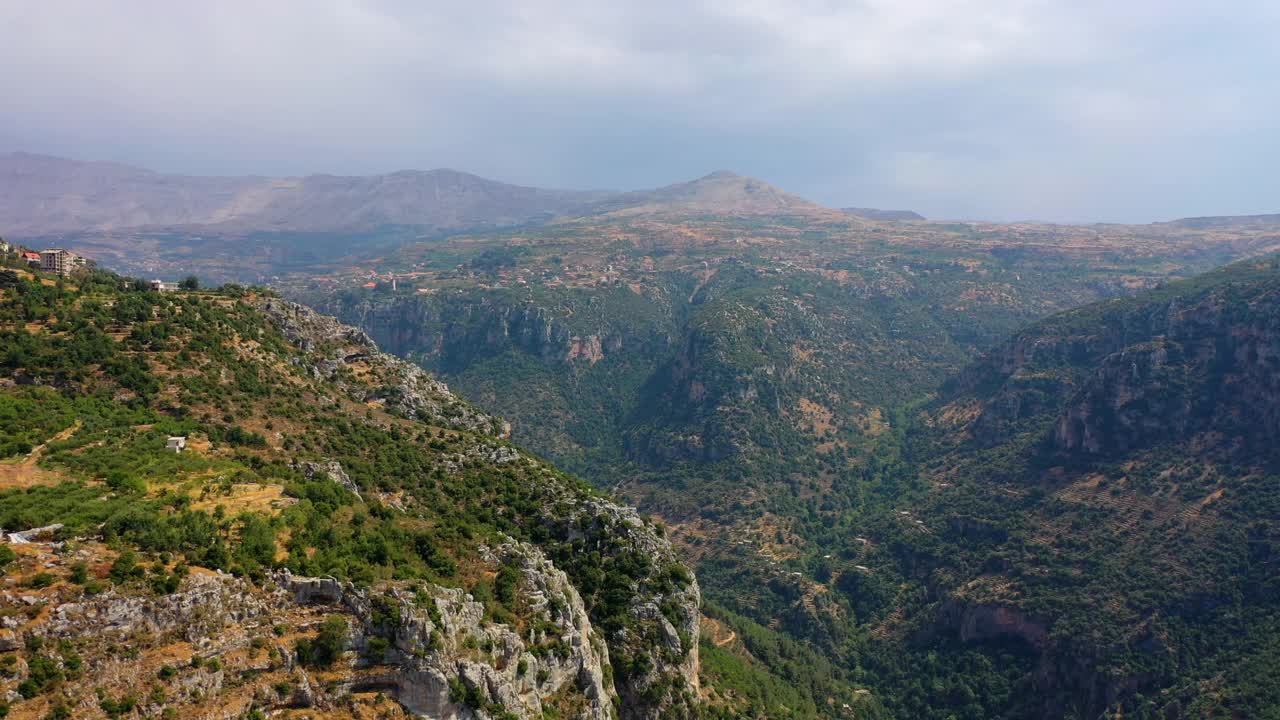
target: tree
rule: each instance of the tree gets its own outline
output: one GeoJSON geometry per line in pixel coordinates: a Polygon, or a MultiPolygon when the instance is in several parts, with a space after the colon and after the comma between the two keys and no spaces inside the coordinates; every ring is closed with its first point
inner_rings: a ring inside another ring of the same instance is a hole
{"type": "Polygon", "coordinates": [[[348,631],[347,623],[341,617],[331,616],[324,621],[315,639],[300,638],[295,645],[295,650],[300,663],[309,667],[329,667],[334,663],[346,647],[348,631]]]}
{"type": "Polygon", "coordinates": [[[181,280],[179,286],[183,290],[198,290],[200,286],[199,279],[194,275],[189,275],[181,280]]]}

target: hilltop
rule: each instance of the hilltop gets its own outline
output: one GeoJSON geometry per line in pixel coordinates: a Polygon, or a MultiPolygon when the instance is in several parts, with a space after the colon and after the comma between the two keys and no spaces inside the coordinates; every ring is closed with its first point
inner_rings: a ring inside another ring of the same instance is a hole
{"type": "Polygon", "coordinates": [[[797,196],[753,178],[721,170],[688,182],[674,184],[651,190],[628,192],[601,201],[591,206],[592,214],[640,215],[650,213],[758,214],[763,215],[796,214],[822,212],[824,208],[797,196]]]}

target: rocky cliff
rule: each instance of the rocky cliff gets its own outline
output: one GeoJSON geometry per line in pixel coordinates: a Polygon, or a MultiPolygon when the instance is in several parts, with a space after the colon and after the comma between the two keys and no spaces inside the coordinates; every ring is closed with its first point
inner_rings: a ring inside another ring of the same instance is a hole
{"type": "MultiPolygon", "coordinates": [[[[608,618],[602,651],[607,661],[610,646],[620,666],[615,676],[624,719],[668,717],[694,711],[698,682],[698,588],[695,580],[680,564],[669,542],[655,534],[654,529],[634,512],[602,499],[582,499],[569,492],[552,492],[540,510],[543,524],[552,530],[552,554],[589,578],[600,573],[600,567],[582,563],[581,552],[609,562],[630,563],[638,556],[648,561],[633,574],[624,619],[608,618]]],[[[258,304],[296,346],[312,355],[307,361],[315,373],[341,381],[343,367],[359,362],[363,373],[392,380],[370,392],[364,383],[355,389],[342,386],[360,402],[385,402],[387,406],[414,418],[505,436],[511,427],[480,412],[454,396],[447,387],[418,367],[378,351],[367,334],[297,304],[272,298],[258,304]]],[[[518,316],[516,327],[541,330],[515,334],[526,341],[545,341],[552,336],[550,323],[537,323],[539,313],[531,312],[518,316]]],[[[490,462],[531,462],[517,452],[481,451],[480,456],[490,462]]],[[[538,554],[536,564],[555,570],[551,562],[538,554]]]]}
{"type": "MultiPolygon", "coordinates": [[[[548,298],[542,303],[501,293],[492,294],[443,292],[426,297],[365,298],[330,296],[313,298],[317,308],[368,332],[382,349],[400,356],[414,356],[445,372],[458,372],[485,358],[514,350],[549,364],[592,365],[614,354],[651,354],[667,347],[669,329],[659,321],[651,325],[640,317],[610,317],[597,308],[564,307],[577,299],[548,298]]],[[[669,317],[671,310],[663,300],[657,299],[649,312],[669,317]]],[[[594,306],[610,302],[607,297],[591,302],[594,306]]]]}
{"type": "Polygon", "coordinates": [[[0,417],[17,471],[0,474],[0,525],[24,542],[0,545],[0,636],[0,686],[10,718],[192,715],[211,718],[280,716],[417,717],[453,720],[528,718],[644,719],[696,716],[699,712],[699,586],[657,526],[506,441],[510,426],[468,404],[426,371],[380,351],[367,334],[291,302],[230,289],[225,293],[158,294],[107,276],[68,290],[19,277],[20,294],[2,298],[0,316],[38,292],[62,322],[78,322],[78,334],[0,331],[25,350],[0,366],[0,417]],[[187,438],[180,453],[165,448],[168,437],[187,438]]]}
{"type": "MultiPolygon", "coordinates": [[[[385,694],[411,716],[447,720],[486,717],[544,718],[546,714],[593,719],[615,718],[618,706],[606,642],[592,624],[582,600],[566,576],[531,545],[511,542],[486,552],[487,564],[516,570],[516,589],[528,609],[518,624],[490,622],[484,604],[458,589],[428,584],[392,584],[363,589],[329,578],[303,578],[281,571],[259,584],[219,573],[193,572],[172,592],[159,597],[122,588],[74,599],[73,587],[59,586],[19,596],[8,590],[3,597],[14,607],[49,606],[52,612],[30,618],[8,618],[0,642],[3,651],[74,646],[75,651],[63,651],[57,662],[70,683],[60,695],[73,697],[78,679],[96,683],[106,697],[121,697],[151,685],[150,696],[137,699],[143,713],[190,702],[195,717],[240,717],[253,708],[308,708],[323,712],[368,703],[371,693],[385,694]],[[341,618],[341,656],[328,666],[300,657],[296,649],[329,618],[341,618]],[[128,656],[112,656],[113,642],[131,645],[128,656]]],[[[107,549],[91,544],[67,555],[46,544],[34,544],[21,553],[20,571],[39,565],[44,572],[110,557],[107,549]]],[[[76,703],[48,703],[72,708],[74,718],[95,715],[100,703],[83,697],[76,703]]],[[[48,655],[26,652],[27,671],[48,655]]],[[[13,716],[21,717],[36,707],[24,703],[13,716]]]]}
{"type": "Polygon", "coordinates": [[[1130,298],[1097,304],[1046,319],[1019,333],[948,383],[914,432],[924,478],[934,487],[916,511],[931,534],[910,540],[909,566],[941,598],[923,624],[927,637],[948,636],[972,646],[1009,648],[1027,662],[1024,716],[1050,718],[1146,713],[1168,718],[1195,717],[1208,707],[1264,708],[1277,701],[1265,680],[1242,676],[1210,692],[1211,677],[1228,677],[1245,665],[1262,672],[1256,642],[1277,615],[1273,564],[1279,535],[1274,488],[1280,421],[1280,263],[1270,259],[1239,264],[1130,298]]]}
{"type": "Polygon", "coordinates": [[[1045,443],[1061,455],[1109,456],[1163,443],[1206,440],[1223,450],[1254,457],[1268,453],[1268,440],[1280,431],[1280,391],[1275,370],[1280,366],[1280,324],[1275,321],[1280,295],[1270,282],[1249,283],[1246,276],[1235,282],[1197,281],[1208,285],[1180,292],[1177,285],[1149,298],[1119,300],[1049,320],[1019,334],[953,383],[948,391],[979,394],[990,390],[971,429],[976,438],[989,445],[1008,440],[1029,422],[1054,415],[1045,443]]]}

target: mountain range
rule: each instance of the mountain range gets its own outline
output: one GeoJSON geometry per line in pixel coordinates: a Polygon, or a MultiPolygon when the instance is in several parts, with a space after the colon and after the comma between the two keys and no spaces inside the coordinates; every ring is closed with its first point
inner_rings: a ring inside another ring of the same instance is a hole
{"type": "Polygon", "coordinates": [[[652,190],[628,192],[553,190],[502,183],[455,170],[403,171],[371,176],[233,177],[170,175],[114,163],[77,161],[27,153],[0,154],[0,217],[5,218],[5,233],[21,237],[66,233],[177,229],[192,232],[231,234],[257,231],[362,232],[389,226],[408,226],[430,233],[509,226],[549,220],[554,217],[616,213],[638,214],[657,210],[748,213],[817,212],[823,208],[757,180],[722,171],[688,182],[652,190]]]}
{"type": "MultiPolygon", "coordinates": [[[[724,171],[655,190],[563,196],[563,205],[474,204],[469,214],[409,201],[398,218],[445,218],[440,225],[369,224],[386,214],[381,180],[302,178],[289,203],[240,215],[209,213],[229,196],[186,187],[183,201],[217,223],[67,229],[57,240],[128,272],[264,282],[274,287],[160,295],[98,269],[59,282],[20,265],[0,277],[6,340],[0,371],[0,425],[10,430],[0,477],[35,483],[0,491],[0,524],[34,531],[66,514],[87,542],[88,581],[110,581],[118,594],[85,601],[105,613],[117,597],[167,607],[213,587],[179,579],[176,600],[163,592],[190,563],[247,578],[235,592],[270,610],[288,641],[264,662],[247,650],[273,642],[236,629],[213,646],[267,711],[303,701],[268,683],[307,681],[309,707],[330,708],[348,689],[365,712],[388,716],[429,699],[443,717],[604,717],[638,717],[908,719],[1263,718],[1279,707],[1277,579],[1277,301],[1280,216],[1214,217],[1135,225],[926,221],[910,212],[823,208],[765,183],[724,171]],[[343,618],[350,650],[325,686],[313,683],[314,647],[332,647],[316,612],[343,618]],[[436,640],[420,631],[448,596],[470,615],[436,640]],[[317,597],[279,575],[282,569],[350,581],[317,597]],[[155,601],[137,576],[115,569],[122,546],[141,552],[155,601]],[[183,430],[196,449],[177,464],[154,441],[183,430]],[[205,529],[210,502],[251,511],[205,529]],[[341,187],[321,206],[300,201],[316,187],[341,187]],[[625,513],[596,494],[619,496],[653,519],[625,513]],[[279,588],[318,602],[278,603],[279,588]],[[573,689],[563,669],[587,668],[573,689]],[[143,515],[112,519],[130,503],[143,515]]],[[[15,647],[11,685],[35,692],[19,713],[91,697],[69,664],[108,661],[110,644],[62,645],[68,629],[29,621],[45,647],[15,647]]],[[[59,603],[92,595],[75,568],[42,547],[19,555],[6,583],[30,589],[48,582],[59,603]]],[[[115,684],[99,692],[104,712],[128,698],[115,684]]],[[[52,205],[65,200],[53,181],[41,191],[52,205]]],[[[151,665],[123,662],[131,678],[151,665]]]]}
{"type": "Polygon", "coordinates": [[[213,177],[170,175],[112,163],[82,162],[25,153],[0,154],[0,217],[6,218],[6,232],[19,236],[90,230],[115,231],[133,228],[200,228],[231,232],[254,230],[362,230],[388,225],[412,225],[432,231],[518,224],[565,213],[600,199],[605,193],[548,190],[507,184],[452,170],[406,171],[363,177],[312,175],[304,177],[213,177]]]}

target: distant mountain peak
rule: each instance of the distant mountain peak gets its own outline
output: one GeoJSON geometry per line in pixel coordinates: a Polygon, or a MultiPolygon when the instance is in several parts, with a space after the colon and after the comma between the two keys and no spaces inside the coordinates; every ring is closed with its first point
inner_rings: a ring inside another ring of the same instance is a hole
{"type": "Polygon", "coordinates": [[[806,213],[827,210],[821,206],[762,181],[726,170],[719,170],[696,179],[654,189],[629,192],[604,200],[592,208],[600,213],[646,214],[651,213],[684,212],[720,214],[769,214],[806,213]]]}
{"type": "Polygon", "coordinates": [[[889,210],[873,208],[841,207],[842,211],[867,220],[886,221],[905,221],[914,220],[921,221],[927,218],[911,210],[889,210]]]}
{"type": "Polygon", "coordinates": [[[415,226],[434,232],[471,230],[542,222],[554,216],[576,217],[612,213],[759,214],[806,214],[831,211],[760,180],[722,169],[694,180],[654,189],[623,193],[545,189],[498,182],[452,168],[404,169],[381,175],[361,176],[321,174],[293,177],[176,175],[110,162],[88,162],[30,153],[0,153],[0,218],[5,218],[5,232],[30,237],[53,233],[139,229],[204,228],[210,232],[237,233],[259,230],[317,232],[356,231],[389,226],[415,226]]]}
{"type": "Polygon", "coordinates": [[[698,181],[710,180],[743,178],[746,177],[729,170],[720,169],[710,173],[698,179],[698,181]]]}

